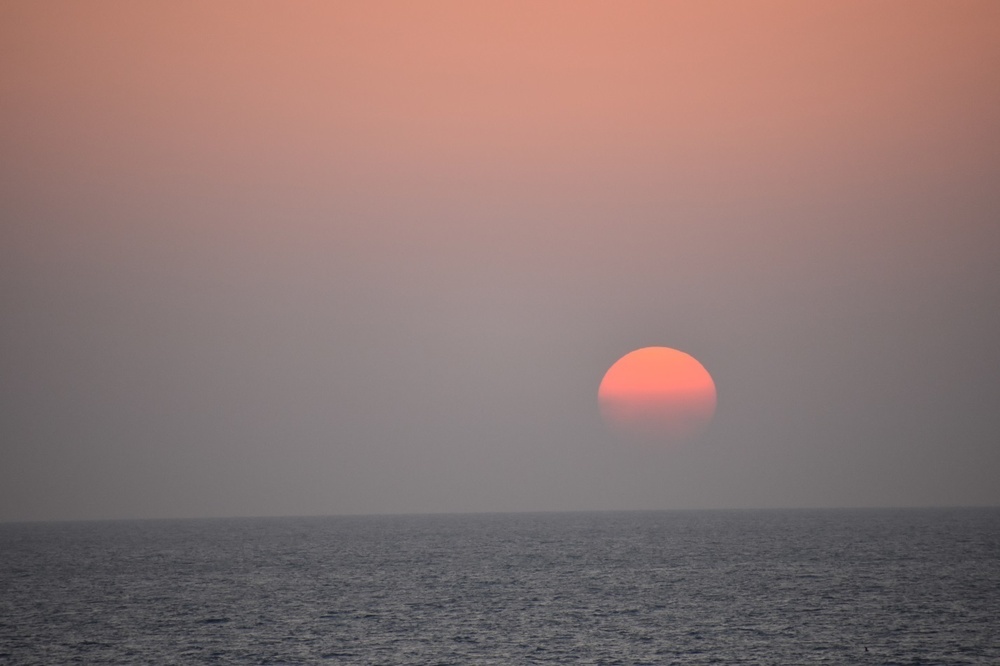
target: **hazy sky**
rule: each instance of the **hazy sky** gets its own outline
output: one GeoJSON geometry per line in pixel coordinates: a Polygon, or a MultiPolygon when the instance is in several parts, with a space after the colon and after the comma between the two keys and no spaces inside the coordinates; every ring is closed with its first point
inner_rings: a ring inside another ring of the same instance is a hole
{"type": "Polygon", "coordinates": [[[3,2],[0,18],[0,520],[466,511],[1000,504],[1000,4],[994,1],[658,2],[3,2]],[[697,357],[716,379],[719,409],[707,434],[696,444],[651,450],[617,441],[602,426],[596,397],[602,373],[622,354],[647,345],[673,346],[697,357]]]}

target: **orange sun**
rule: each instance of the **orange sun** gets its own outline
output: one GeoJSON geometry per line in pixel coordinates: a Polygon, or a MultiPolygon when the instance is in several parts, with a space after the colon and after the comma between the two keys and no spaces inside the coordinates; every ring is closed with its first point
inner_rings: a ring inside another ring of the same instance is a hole
{"type": "Polygon", "coordinates": [[[601,413],[609,428],[618,434],[647,441],[680,441],[692,439],[702,432],[713,416],[717,402],[716,389],[712,377],[696,359],[686,353],[666,347],[646,347],[628,353],[611,366],[600,383],[598,397],[601,413]]]}

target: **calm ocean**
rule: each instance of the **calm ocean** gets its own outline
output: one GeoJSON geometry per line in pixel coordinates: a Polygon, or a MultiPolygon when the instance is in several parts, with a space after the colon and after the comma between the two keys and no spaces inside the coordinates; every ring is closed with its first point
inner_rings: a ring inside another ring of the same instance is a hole
{"type": "Polygon", "coordinates": [[[1000,509],[814,510],[457,515],[0,524],[0,664],[117,663],[374,664],[1000,664],[1000,509]]]}

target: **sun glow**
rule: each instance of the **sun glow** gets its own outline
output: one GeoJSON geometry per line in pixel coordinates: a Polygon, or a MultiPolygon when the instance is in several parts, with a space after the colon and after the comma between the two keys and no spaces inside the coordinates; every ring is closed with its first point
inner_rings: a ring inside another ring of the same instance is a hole
{"type": "Polygon", "coordinates": [[[709,423],[716,409],[717,397],[714,381],[702,364],[686,353],[666,347],[647,347],[630,352],[617,361],[606,373],[598,389],[598,398],[602,416],[611,430],[618,434],[645,440],[688,440],[700,434],[709,423]]]}

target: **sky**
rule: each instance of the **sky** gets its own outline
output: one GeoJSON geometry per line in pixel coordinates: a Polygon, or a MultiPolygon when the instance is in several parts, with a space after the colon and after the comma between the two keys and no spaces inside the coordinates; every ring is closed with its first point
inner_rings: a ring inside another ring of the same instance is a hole
{"type": "Polygon", "coordinates": [[[0,6],[0,521],[442,512],[1000,505],[1000,3],[967,1],[665,2],[233,2],[1,1],[0,6]],[[677,348],[697,358],[715,379],[719,405],[708,431],[693,444],[637,447],[612,436],[600,418],[596,390],[606,369],[630,350],[653,345],[677,348]]]}

